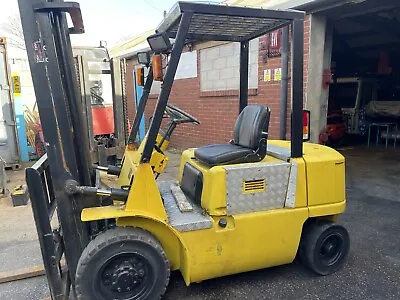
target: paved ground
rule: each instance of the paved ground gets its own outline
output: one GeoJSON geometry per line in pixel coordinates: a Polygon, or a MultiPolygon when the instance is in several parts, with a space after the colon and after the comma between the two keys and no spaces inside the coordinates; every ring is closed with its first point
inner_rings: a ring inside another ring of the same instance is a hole
{"type": "MultiPolygon", "coordinates": [[[[41,254],[30,205],[17,207],[13,207],[9,195],[0,199],[0,272],[18,270],[33,266],[37,266],[42,264],[41,254]]],[[[47,283],[44,277],[39,277],[17,282],[0,284],[0,299],[18,300],[27,299],[40,299],[49,294],[48,290],[47,283]]],[[[14,187],[25,183],[25,177],[23,169],[16,171],[7,171],[10,181],[7,186],[11,191],[14,187]]]]}
{"type": "MultiPolygon", "coordinates": [[[[30,205],[17,207],[12,206],[11,198],[8,195],[0,199],[0,271],[8,271],[25,268],[28,265],[39,265],[42,263],[39,245],[37,241],[37,237],[31,209],[30,205]]],[[[16,171],[7,171],[10,181],[7,185],[8,191],[19,185],[25,184],[24,167],[20,170],[16,171]]]]}
{"type": "MultiPolygon", "coordinates": [[[[400,199],[398,195],[398,183],[400,179],[400,151],[392,149],[359,148],[342,150],[347,159],[347,187],[348,209],[339,221],[349,229],[351,237],[351,249],[348,261],[341,271],[331,276],[319,277],[308,271],[297,261],[290,265],[252,272],[206,281],[200,284],[194,284],[186,288],[179,273],[173,273],[165,299],[309,299],[400,299],[400,287],[398,283],[400,276],[400,199]]],[[[35,233],[29,207],[21,208],[11,208],[3,203],[9,201],[2,199],[0,203],[0,271],[5,267],[37,264],[40,260],[34,237],[35,233]],[[13,229],[8,233],[4,232],[13,229]]],[[[48,294],[45,277],[0,285],[0,299],[40,299],[48,294]]],[[[175,177],[178,164],[175,153],[163,178],[167,179],[175,177]]]]}

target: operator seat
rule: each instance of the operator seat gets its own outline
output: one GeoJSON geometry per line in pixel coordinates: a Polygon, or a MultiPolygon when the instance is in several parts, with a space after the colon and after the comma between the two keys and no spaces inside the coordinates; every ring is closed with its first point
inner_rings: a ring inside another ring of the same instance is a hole
{"type": "Polygon", "coordinates": [[[267,107],[259,105],[249,105],[244,108],[237,118],[234,129],[234,139],[228,144],[214,144],[201,147],[194,150],[194,155],[196,159],[210,167],[218,165],[258,162],[262,160],[266,155],[268,132],[270,113],[270,109],[267,107]]]}

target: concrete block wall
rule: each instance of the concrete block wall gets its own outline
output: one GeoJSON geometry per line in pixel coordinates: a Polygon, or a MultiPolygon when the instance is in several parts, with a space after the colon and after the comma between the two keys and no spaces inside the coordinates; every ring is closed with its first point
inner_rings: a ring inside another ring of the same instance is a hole
{"type": "MultiPolygon", "coordinates": [[[[240,43],[228,43],[218,46],[199,50],[200,54],[200,85],[201,91],[233,90],[234,90],[239,88],[239,76],[240,54],[240,43]]],[[[258,39],[251,41],[249,47],[249,88],[257,88],[258,84],[258,76],[257,72],[258,68],[258,39]]]]}
{"type": "MultiPolygon", "coordinates": [[[[205,78],[209,79],[207,72],[213,68],[207,56],[213,61],[218,59],[222,48],[209,48],[204,53],[202,49],[192,51],[198,51],[197,60],[199,73],[197,78],[175,80],[170,97],[170,102],[198,118],[202,124],[198,125],[188,124],[178,125],[171,140],[171,146],[181,149],[200,146],[212,143],[227,143],[232,137],[234,124],[237,118],[239,105],[237,88],[222,90],[202,90],[201,82],[205,78]]],[[[257,72],[256,80],[257,84],[256,88],[249,88],[249,103],[267,105],[272,109],[269,132],[270,139],[279,139],[280,117],[280,82],[263,82],[263,71],[270,68],[272,69],[281,67],[281,58],[266,58],[265,43],[265,38],[260,38],[255,47],[259,50],[257,56],[250,56],[251,61],[257,60],[257,69],[250,68],[250,73],[257,72]]],[[[308,57],[309,53],[310,25],[308,16],[305,23],[304,47],[304,87],[306,87],[308,79],[307,74],[308,57]]],[[[153,112],[158,95],[152,94],[149,99],[146,111],[146,122],[153,112]]],[[[290,110],[291,102],[289,97],[287,122],[288,133],[287,137],[290,138],[290,110]]],[[[235,66],[235,61],[232,56],[226,57],[226,64],[230,67],[235,66]]],[[[218,74],[218,78],[228,76],[228,73],[222,72],[218,74]]],[[[230,53],[229,47],[223,48],[223,53],[230,53]]],[[[290,83],[291,78],[289,78],[289,96],[291,98],[290,83]]],[[[227,80],[226,82],[220,86],[228,86],[227,80]]],[[[214,78],[215,74],[211,72],[210,77],[214,78]]],[[[128,109],[131,105],[128,98],[128,109]]]]}

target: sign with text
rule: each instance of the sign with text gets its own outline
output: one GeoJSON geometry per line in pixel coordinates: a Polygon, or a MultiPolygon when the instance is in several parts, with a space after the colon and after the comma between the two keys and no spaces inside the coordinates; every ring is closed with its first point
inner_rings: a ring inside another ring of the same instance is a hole
{"type": "Polygon", "coordinates": [[[21,92],[21,85],[20,78],[17,74],[13,74],[12,77],[13,89],[13,93],[17,95],[19,95],[21,92]]]}

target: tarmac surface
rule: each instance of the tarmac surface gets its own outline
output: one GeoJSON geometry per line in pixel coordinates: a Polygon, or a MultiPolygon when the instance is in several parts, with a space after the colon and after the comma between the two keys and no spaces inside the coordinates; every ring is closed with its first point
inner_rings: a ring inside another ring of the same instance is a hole
{"type": "MultiPolygon", "coordinates": [[[[342,270],[332,275],[324,277],[315,275],[296,261],[288,265],[209,280],[186,287],[179,272],[173,272],[165,299],[315,299],[400,299],[400,237],[400,199],[399,195],[400,169],[400,151],[396,149],[370,148],[356,147],[341,150],[347,160],[347,192],[348,206],[346,211],[339,220],[349,231],[351,239],[351,247],[348,259],[342,270]]],[[[17,269],[41,264],[41,257],[32,216],[29,206],[15,208],[11,207],[9,198],[0,199],[0,271],[17,269]]],[[[0,299],[42,299],[49,295],[46,278],[44,276],[10,283],[0,284],[0,299]]],[[[179,155],[171,153],[168,167],[161,179],[175,179],[179,162],[179,155]]],[[[23,180],[23,171],[10,172],[11,184],[23,180]]]]}

